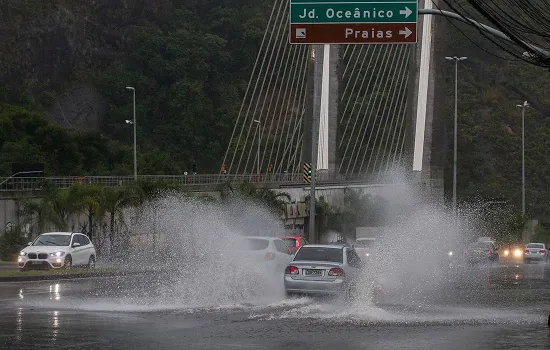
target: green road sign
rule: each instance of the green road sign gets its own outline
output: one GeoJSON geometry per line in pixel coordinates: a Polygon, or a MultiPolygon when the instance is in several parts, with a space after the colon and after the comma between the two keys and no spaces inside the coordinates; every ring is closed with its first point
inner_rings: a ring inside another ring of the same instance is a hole
{"type": "Polygon", "coordinates": [[[384,44],[417,43],[418,0],[290,0],[290,44],[371,44],[375,43],[384,44]]]}
{"type": "Polygon", "coordinates": [[[417,1],[384,2],[368,1],[354,2],[333,0],[329,2],[314,1],[306,2],[291,0],[290,11],[290,16],[291,24],[314,23],[324,24],[337,23],[417,23],[417,1]]]}

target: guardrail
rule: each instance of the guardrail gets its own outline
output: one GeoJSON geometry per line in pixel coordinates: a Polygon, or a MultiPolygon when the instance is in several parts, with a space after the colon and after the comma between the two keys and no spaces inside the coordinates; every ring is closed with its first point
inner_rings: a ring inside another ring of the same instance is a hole
{"type": "MultiPolygon", "coordinates": [[[[246,182],[254,184],[291,185],[300,185],[307,186],[303,179],[303,174],[299,173],[283,173],[279,174],[240,174],[236,175],[224,174],[169,175],[138,175],[138,181],[150,181],[154,182],[161,181],[169,182],[179,186],[186,187],[211,185],[212,186],[230,182],[229,183],[237,184],[246,182]]],[[[57,188],[67,188],[74,184],[95,184],[107,187],[118,187],[127,186],[131,184],[135,181],[133,176],[67,176],[65,177],[16,177],[0,178],[0,191],[23,191],[40,190],[45,182],[57,188]]],[[[355,182],[370,183],[376,183],[364,175],[343,176],[338,174],[325,174],[321,173],[317,175],[317,183],[322,184],[335,184],[355,182]]]]}

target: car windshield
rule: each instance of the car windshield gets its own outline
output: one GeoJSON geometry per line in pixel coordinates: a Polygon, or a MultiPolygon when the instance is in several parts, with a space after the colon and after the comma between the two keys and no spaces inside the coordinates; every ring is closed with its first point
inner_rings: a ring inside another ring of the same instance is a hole
{"type": "Polygon", "coordinates": [[[265,239],[255,238],[250,238],[245,240],[246,242],[246,247],[250,250],[256,251],[259,250],[263,250],[267,248],[269,244],[269,240],[265,239]]]}
{"type": "Polygon", "coordinates": [[[283,238],[283,240],[289,248],[290,247],[296,247],[296,239],[292,238],[283,238]]]}
{"type": "Polygon", "coordinates": [[[370,247],[374,244],[374,240],[357,240],[355,243],[355,247],[360,248],[365,248],[370,247]]]}
{"type": "Polygon", "coordinates": [[[538,244],[530,243],[532,244],[527,244],[527,248],[543,249],[545,248],[543,244],[538,244]]]}
{"type": "Polygon", "coordinates": [[[72,238],[68,235],[41,235],[34,241],[33,245],[36,246],[68,246],[70,242],[70,238],[72,238]]]}
{"type": "Polygon", "coordinates": [[[343,248],[314,247],[310,247],[306,246],[301,248],[295,256],[294,261],[321,261],[343,263],[343,248]]]}

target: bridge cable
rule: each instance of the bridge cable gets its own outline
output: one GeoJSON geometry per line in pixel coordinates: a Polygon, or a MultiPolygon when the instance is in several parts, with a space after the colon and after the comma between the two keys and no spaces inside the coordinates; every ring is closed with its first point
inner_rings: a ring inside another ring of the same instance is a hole
{"type": "MultiPolygon", "coordinates": [[[[363,52],[364,47],[367,46],[367,53],[364,54],[362,62],[360,67],[358,71],[356,69],[359,59],[355,59],[350,75],[347,80],[342,95],[342,97],[346,96],[351,80],[351,76],[354,71],[356,73],[352,89],[350,92],[350,98],[355,89],[356,85],[359,78],[360,74],[356,74],[361,71],[368,53],[372,47],[371,45],[361,45],[361,49],[359,50],[358,57],[360,57],[363,52]]],[[[346,115],[349,105],[350,99],[348,97],[342,116],[346,115]]],[[[348,67],[351,61],[352,55],[346,64],[346,68],[348,67]]],[[[366,74],[362,74],[363,79],[362,82],[366,79],[366,74]]],[[[340,124],[342,124],[345,119],[341,117],[340,124]]],[[[349,124],[349,119],[346,125],[346,130],[349,124]]],[[[342,77],[343,81],[345,78],[345,73],[342,77]]],[[[341,147],[341,143],[340,141],[339,147],[341,147]]]]}
{"type": "MultiPolygon", "coordinates": [[[[275,114],[276,106],[272,116],[272,109],[276,88],[278,86],[278,90],[277,94],[279,97],[284,84],[278,82],[281,76],[280,71],[275,72],[275,68],[270,76],[268,84],[268,88],[273,87],[272,91],[269,92],[270,97],[267,111],[266,118],[271,118],[267,124],[267,121],[261,124],[263,130],[262,134],[266,136],[266,143],[260,160],[260,164],[265,164],[264,162],[270,138],[272,140],[271,136],[274,120],[277,119],[277,126],[279,123],[281,118],[275,118],[275,114]],[[276,78],[274,83],[272,85],[272,79],[275,74],[276,78]],[[266,135],[265,130],[269,122],[269,128],[266,135]]],[[[285,34],[284,29],[282,35],[279,36],[279,41],[277,45],[278,50],[277,51],[276,59],[274,63],[274,67],[279,63],[281,68],[288,66],[288,61],[294,58],[294,54],[287,53],[288,49],[292,51],[292,47],[284,42],[285,34]],[[283,58],[287,57],[285,62],[283,65],[283,58]],[[284,47],[284,48],[281,55],[281,48],[284,47]]],[[[265,106],[268,93],[266,92],[263,105],[265,106]]],[[[261,123],[263,120],[262,113],[258,119],[261,123]]],[[[271,140],[272,148],[273,149],[274,142],[271,140]]],[[[268,166],[272,160],[268,159],[268,166]]]]}
{"type": "MultiPolygon", "coordinates": [[[[400,84],[399,78],[402,74],[403,66],[408,67],[404,64],[409,61],[406,59],[410,56],[409,51],[406,45],[402,44],[398,46],[398,61],[396,65],[391,79],[391,83],[386,99],[385,107],[382,112],[385,117],[384,126],[379,140],[377,135],[375,139],[374,146],[376,150],[376,154],[372,168],[372,173],[375,173],[380,153],[383,148],[382,159],[387,148],[387,141],[392,131],[393,121],[397,116],[391,113],[392,107],[398,103],[396,100],[397,91],[406,89],[407,87],[400,84]],[[388,131],[388,124],[390,128],[388,131]],[[384,138],[386,141],[384,144],[384,138]],[[379,143],[377,148],[377,143],[379,143]]],[[[371,161],[372,153],[367,164],[366,172],[368,172],[371,161]]],[[[377,178],[380,178],[380,171],[382,167],[382,162],[381,160],[377,178]]]]}
{"type": "MultiPolygon", "coordinates": [[[[373,99],[372,108],[367,108],[367,111],[370,111],[370,115],[373,116],[373,120],[369,135],[363,154],[358,173],[362,174],[363,164],[367,153],[373,153],[371,142],[375,129],[379,131],[381,119],[380,114],[380,109],[382,105],[382,100],[384,96],[384,92],[386,92],[389,79],[388,74],[394,66],[396,56],[395,51],[397,48],[394,44],[388,49],[386,49],[385,55],[391,56],[391,60],[386,58],[384,59],[385,63],[384,68],[378,71],[377,84],[378,82],[378,89],[373,90],[371,96],[373,99]],[[372,113],[376,105],[376,113],[372,113]],[[379,88],[383,83],[384,85],[382,89],[379,88]],[[371,145],[371,149],[369,151],[369,145],[371,145]]],[[[368,123],[365,127],[365,132],[364,137],[368,129],[368,123]]],[[[359,160],[359,153],[358,151],[356,162],[359,160]]],[[[369,98],[369,107],[371,106],[369,98]]],[[[354,165],[353,172],[355,169],[355,163],[354,165]]]]}
{"type": "Polygon", "coordinates": [[[288,121],[288,126],[284,143],[285,145],[280,163],[283,164],[285,158],[286,160],[286,164],[288,168],[288,163],[292,161],[291,153],[288,151],[293,145],[294,139],[298,130],[297,125],[299,118],[299,114],[294,112],[297,98],[298,96],[298,101],[302,95],[305,94],[305,89],[299,89],[299,85],[303,87],[308,75],[303,75],[305,69],[307,71],[307,46],[303,45],[304,53],[303,51],[304,57],[300,60],[295,60],[294,72],[292,80],[289,82],[290,86],[289,92],[289,97],[286,98],[286,103],[285,114],[288,116],[290,112],[290,117],[288,121]],[[300,84],[296,80],[297,73],[300,80],[300,84]],[[292,108],[291,105],[291,96],[292,98],[292,108]]]}
{"type": "MultiPolygon", "coordinates": [[[[287,69],[290,60],[291,64],[290,65],[296,61],[296,56],[299,51],[297,47],[289,44],[285,44],[292,49],[292,55],[288,55],[285,64],[281,64],[282,70],[282,77],[277,93],[277,97],[275,98],[276,104],[273,114],[277,114],[277,122],[275,130],[273,137],[274,139],[272,143],[270,152],[268,158],[268,162],[271,164],[273,158],[273,154],[277,140],[280,144],[282,138],[279,136],[279,132],[281,121],[283,121],[283,128],[284,126],[284,122],[283,115],[280,102],[282,93],[283,101],[287,90],[288,84],[287,80],[287,76],[291,71],[291,69],[287,69]]],[[[279,155],[275,154],[275,167],[277,166],[278,160],[278,156],[279,155]]],[[[281,129],[281,133],[285,130],[281,129]]],[[[278,76],[281,76],[280,71],[278,76]]]]}
{"type": "MultiPolygon", "coordinates": [[[[391,113],[392,117],[392,123],[390,126],[390,128],[395,131],[391,134],[391,142],[389,133],[384,150],[384,154],[387,155],[387,159],[384,171],[386,175],[389,171],[391,166],[393,165],[391,160],[392,156],[392,151],[395,144],[395,136],[401,132],[401,127],[399,126],[399,122],[402,118],[401,113],[401,107],[398,112],[398,107],[406,106],[407,101],[406,97],[407,95],[406,93],[408,89],[407,78],[410,74],[408,69],[407,69],[410,65],[411,55],[404,55],[409,58],[405,60],[406,64],[401,73],[401,78],[398,84],[399,86],[406,87],[399,91],[395,104],[391,113]],[[389,149],[386,154],[386,148],[389,143],[389,149]]],[[[395,147],[395,152],[397,152],[397,147],[395,147]]],[[[381,161],[384,162],[384,157],[381,161]]],[[[405,118],[407,116],[402,116],[405,118]]]]}
{"type": "MultiPolygon", "coordinates": [[[[298,67],[300,67],[298,60],[294,60],[293,65],[292,73],[289,78],[285,86],[285,91],[288,93],[284,95],[286,97],[279,103],[280,107],[280,112],[283,119],[283,124],[281,130],[281,136],[278,137],[277,150],[275,154],[275,163],[280,165],[278,166],[283,168],[284,159],[286,154],[283,147],[282,155],[281,152],[281,146],[284,140],[284,147],[288,146],[288,139],[293,119],[292,114],[289,121],[288,114],[288,109],[289,111],[291,97],[296,98],[295,90],[297,86],[295,82],[298,71],[298,67]]],[[[307,51],[307,46],[303,46],[302,50],[307,51]]]]}
{"type": "MultiPolygon", "coordinates": [[[[245,103],[255,74],[261,53],[261,48],[260,51],[256,57],[255,61],[247,86],[240,108],[232,133],[228,146],[226,150],[222,164],[226,164],[228,154],[231,148],[232,142],[234,138],[239,122],[241,114],[244,108],[245,103]]],[[[273,15],[275,11],[275,4],[272,8],[266,29],[267,27],[268,29],[273,19],[273,15]]],[[[267,28],[263,36],[262,41],[260,45],[260,48],[264,46],[265,40],[267,36],[267,28]]],[[[233,157],[234,160],[234,154],[233,157]]]]}
{"type": "Polygon", "coordinates": [[[346,175],[355,173],[355,169],[361,150],[361,148],[364,144],[364,140],[369,126],[373,116],[371,112],[371,108],[373,100],[378,92],[377,87],[382,77],[381,71],[383,69],[377,64],[383,51],[383,57],[380,64],[385,68],[388,66],[389,60],[388,56],[392,49],[393,51],[393,46],[388,47],[377,47],[377,56],[366,90],[362,97],[359,109],[357,113],[358,117],[362,116],[358,132],[358,136],[355,140],[350,158],[350,161],[346,170],[346,175]],[[369,97],[367,106],[364,110],[363,108],[367,96],[369,97]],[[372,79],[376,73],[376,77],[372,83],[372,79]],[[368,119],[364,117],[368,114],[368,119]],[[360,144],[359,148],[356,147],[360,144]]]}
{"type": "MultiPolygon", "coordinates": [[[[369,73],[362,74],[363,80],[360,85],[359,89],[356,94],[350,114],[348,122],[342,134],[341,143],[344,138],[347,139],[347,144],[343,153],[339,169],[339,173],[341,173],[352,139],[354,138],[355,130],[360,115],[362,104],[360,106],[358,103],[365,80],[368,76],[368,82],[364,91],[363,100],[364,102],[364,97],[367,93],[373,78],[372,69],[370,68],[373,60],[375,60],[374,65],[375,67],[380,57],[380,51],[373,45],[373,52],[370,56],[367,50],[363,59],[369,57],[369,61],[365,71],[369,73]],[[348,136],[347,133],[349,122],[353,119],[355,120],[352,128],[348,136]],[[374,53],[377,52],[376,59],[374,59],[374,53]],[[356,109],[357,111],[355,118],[353,116],[356,109]]],[[[350,161],[355,151],[355,145],[347,165],[345,175],[347,176],[349,172],[350,161]]],[[[347,99],[353,98],[351,92],[347,99]]],[[[340,144],[339,148],[341,148],[341,144],[340,144]]],[[[358,72],[357,76],[359,76],[358,72]]]]}
{"type": "MultiPolygon", "coordinates": [[[[243,174],[245,174],[248,168],[249,161],[254,149],[254,142],[258,133],[259,127],[253,122],[257,116],[257,112],[264,89],[269,90],[269,86],[266,87],[267,77],[269,74],[272,63],[273,57],[275,50],[271,48],[269,57],[266,69],[260,89],[260,91],[249,123],[249,127],[247,137],[244,146],[244,150],[239,161],[237,170],[241,168],[240,167],[242,157],[247,149],[248,138],[250,134],[250,132],[254,127],[254,135],[251,146],[248,150],[248,156],[243,170],[243,174]]],[[[288,18],[285,18],[285,16],[280,16],[280,23],[277,31],[276,27],[274,27],[272,33],[277,32],[276,38],[281,38],[279,31],[284,32],[288,18]]],[[[252,175],[255,171],[253,166],[250,173],[252,177],[252,175]]],[[[277,47],[277,39],[275,41],[275,47],[277,47]]],[[[261,119],[260,121],[260,127],[261,125],[261,119]]],[[[277,48],[280,49],[280,46],[277,48]]]]}
{"type": "MultiPolygon", "coordinates": [[[[299,85],[298,91],[302,92],[299,97],[297,107],[293,103],[292,111],[296,110],[296,122],[293,128],[293,132],[291,140],[289,144],[293,142],[294,138],[297,138],[298,141],[295,146],[297,151],[300,150],[300,159],[301,157],[301,140],[303,140],[303,118],[305,114],[306,88],[308,78],[307,74],[308,60],[308,51],[306,46],[301,61],[303,62],[301,67],[299,76],[301,76],[300,87],[299,85]]],[[[293,165],[296,161],[296,157],[293,157],[293,165]]],[[[286,172],[289,168],[289,164],[287,164],[286,172]]]]}
{"type": "MultiPolygon", "coordinates": [[[[243,132],[248,120],[248,117],[252,103],[249,103],[247,109],[245,116],[237,142],[236,148],[238,151],[240,144],[240,140],[242,136],[243,132]]],[[[261,75],[267,56],[268,55],[264,55],[262,61],[261,65],[259,70],[258,77],[255,83],[251,98],[251,102],[255,95],[261,75]]],[[[266,29],[266,33],[270,31],[270,35],[269,40],[266,46],[270,47],[273,37],[274,30],[270,30],[269,22],[266,29]]],[[[280,1],[278,10],[275,18],[279,19],[282,18],[280,15],[282,7],[283,1],[280,1]]],[[[239,169],[242,158],[244,152],[242,152],[239,161],[236,172],[235,173],[235,177],[238,176],[239,169]]],[[[246,140],[245,141],[244,149],[246,149],[246,146],[250,132],[250,128],[252,123],[249,123],[249,127],[246,140]]],[[[234,160],[236,153],[235,151],[230,165],[229,172],[230,173],[233,166],[234,160]]],[[[262,50],[265,46],[263,44],[260,48],[260,51],[258,55],[262,54],[262,50]]],[[[275,2],[273,6],[276,6],[276,2],[275,2]]],[[[274,29],[276,26],[274,24],[274,29]]]]}

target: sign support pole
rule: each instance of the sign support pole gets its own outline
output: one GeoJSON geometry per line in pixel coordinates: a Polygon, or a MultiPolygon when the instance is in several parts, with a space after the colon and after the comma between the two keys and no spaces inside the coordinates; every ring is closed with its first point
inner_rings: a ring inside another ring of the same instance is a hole
{"type": "Polygon", "coordinates": [[[309,242],[315,244],[317,240],[315,228],[316,214],[315,210],[316,202],[316,196],[315,192],[318,155],[319,131],[320,114],[318,109],[319,103],[317,96],[319,91],[318,76],[318,55],[317,48],[314,44],[312,51],[314,70],[314,81],[313,104],[312,133],[312,143],[311,168],[310,191],[309,214],[309,242]]]}

